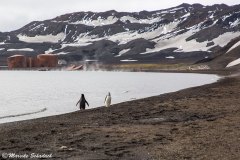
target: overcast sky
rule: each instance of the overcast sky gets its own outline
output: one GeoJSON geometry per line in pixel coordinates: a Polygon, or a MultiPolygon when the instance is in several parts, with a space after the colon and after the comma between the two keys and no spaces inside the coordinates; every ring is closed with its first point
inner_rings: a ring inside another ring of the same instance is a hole
{"type": "Polygon", "coordinates": [[[191,4],[196,3],[200,3],[204,5],[208,5],[224,3],[230,5],[240,4],[238,0],[184,0],[186,1],[180,0],[121,0],[0,0],[0,31],[11,31],[19,28],[34,20],[43,20],[53,18],[59,15],[67,13],[83,11],[104,11],[113,9],[117,11],[131,11],[129,12],[137,11],[146,10],[150,11],[163,9],[173,7],[183,3],[187,3],[191,4]]]}

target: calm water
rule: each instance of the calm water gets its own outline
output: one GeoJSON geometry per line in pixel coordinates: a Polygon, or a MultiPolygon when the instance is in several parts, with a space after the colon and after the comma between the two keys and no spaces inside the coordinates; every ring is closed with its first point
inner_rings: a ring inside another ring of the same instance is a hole
{"type": "Polygon", "coordinates": [[[29,119],[72,112],[78,110],[76,103],[80,97],[81,93],[84,93],[87,100],[90,104],[90,108],[103,106],[105,95],[109,92],[111,92],[113,103],[117,103],[161,94],[171,92],[190,87],[197,86],[217,81],[220,78],[214,75],[190,74],[168,73],[155,73],[133,72],[101,72],[103,71],[95,72],[96,71],[88,72],[82,71],[78,72],[56,71],[45,72],[35,71],[0,71],[0,123],[29,119]],[[10,117],[13,115],[20,114],[24,114],[32,112],[38,112],[42,110],[42,112],[29,115],[25,115],[16,117],[10,117]]]}

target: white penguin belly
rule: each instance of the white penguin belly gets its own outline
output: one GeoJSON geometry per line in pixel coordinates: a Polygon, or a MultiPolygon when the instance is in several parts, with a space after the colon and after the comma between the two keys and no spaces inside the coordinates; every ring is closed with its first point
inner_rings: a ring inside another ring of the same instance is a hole
{"type": "Polygon", "coordinates": [[[107,96],[105,103],[106,107],[109,107],[111,103],[111,97],[107,96]]]}

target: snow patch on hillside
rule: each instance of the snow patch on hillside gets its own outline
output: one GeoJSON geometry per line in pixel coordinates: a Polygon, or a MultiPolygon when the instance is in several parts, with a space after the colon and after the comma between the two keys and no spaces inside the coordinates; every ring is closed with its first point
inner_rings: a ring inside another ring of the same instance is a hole
{"type": "MultiPolygon", "coordinates": [[[[191,30],[181,35],[170,37],[172,38],[160,37],[160,38],[153,40],[157,43],[153,49],[147,49],[147,51],[140,54],[145,54],[154,52],[158,52],[165,49],[172,48],[178,48],[174,51],[177,52],[183,52],[202,51],[207,51],[211,48],[214,46],[212,46],[206,47],[209,41],[201,42],[201,43],[196,41],[196,39],[190,40],[191,41],[186,41],[187,38],[194,34],[194,30],[191,30]]],[[[212,40],[216,46],[218,45],[222,47],[226,45],[230,40],[236,37],[240,36],[240,32],[227,32],[212,40]]]]}
{"type": "Polygon", "coordinates": [[[238,26],[240,23],[240,19],[235,20],[234,22],[230,23],[230,27],[233,27],[231,28],[238,26]]]}
{"type": "Polygon", "coordinates": [[[132,49],[124,49],[119,52],[119,55],[115,56],[118,57],[124,54],[130,50],[132,49]]]}
{"type": "Polygon", "coordinates": [[[125,44],[133,40],[140,38],[148,39],[152,39],[161,34],[165,34],[169,32],[171,32],[176,28],[179,23],[179,21],[175,21],[177,22],[173,22],[166,25],[161,26],[158,28],[154,30],[149,30],[148,32],[138,33],[137,31],[135,32],[126,32],[120,33],[110,36],[109,36],[105,38],[111,41],[116,42],[120,44],[125,44]]]}
{"type": "Polygon", "coordinates": [[[188,13],[184,15],[180,18],[183,19],[181,18],[186,18],[190,16],[191,14],[192,13],[188,13]]]}
{"type": "Polygon", "coordinates": [[[226,67],[227,68],[240,64],[240,58],[237,59],[229,63],[226,67]]]}
{"type": "Polygon", "coordinates": [[[180,35],[174,36],[170,38],[165,37],[161,37],[157,39],[153,40],[157,43],[155,46],[155,48],[151,49],[147,49],[146,52],[140,54],[145,54],[149,53],[156,52],[166,49],[171,48],[177,48],[179,49],[175,51],[178,52],[182,51],[187,52],[197,50],[204,49],[206,45],[206,43],[198,43],[195,39],[190,41],[187,41],[185,40],[193,34],[192,31],[189,31],[185,33],[180,35]]]}
{"type": "Polygon", "coordinates": [[[77,47],[86,46],[91,44],[93,43],[66,43],[62,44],[62,45],[61,49],[69,46],[72,47],[77,47]]]}
{"type": "Polygon", "coordinates": [[[169,56],[164,58],[168,59],[175,59],[175,57],[171,56],[169,56]]]}
{"type": "MultiPolygon", "coordinates": [[[[179,23],[179,21],[175,21],[166,25],[163,25],[158,28],[154,30],[150,30],[142,33],[136,32],[138,31],[133,32],[129,31],[124,32],[115,34],[110,36],[107,36],[99,38],[97,35],[93,35],[89,36],[88,33],[84,33],[79,36],[76,41],[76,45],[83,46],[91,44],[91,42],[98,41],[104,39],[109,40],[115,42],[119,44],[125,44],[131,41],[139,38],[143,38],[148,40],[150,39],[157,43],[153,49],[147,49],[146,52],[140,54],[145,54],[154,52],[158,52],[158,51],[170,48],[178,48],[174,51],[176,52],[180,52],[203,51],[207,51],[211,48],[218,45],[222,47],[226,45],[230,40],[238,36],[240,36],[240,32],[227,32],[212,40],[213,43],[214,41],[214,46],[210,46],[206,47],[209,42],[210,41],[201,42],[201,43],[196,41],[196,39],[190,40],[191,41],[186,41],[187,38],[191,36],[195,33],[200,30],[199,27],[201,24],[191,27],[189,31],[179,35],[176,34],[181,30],[175,30],[177,26],[179,23]]],[[[126,50],[122,50],[118,56],[119,56],[127,52],[126,50]]],[[[68,45],[67,43],[66,46],[68,45]]]]}
{"type": "Polygon", "coordinates": [[[97,35],[93,35],[89,36],[88,33],[84,33],[80,34],[76,40],[75,39],[76,44],[81,44],[82,46],[86,46],[90,44],[92,44],[92,42],[97,41],[104,39],[106,39],[106,37],[99,38],[97,35]]]}
{"type": "Polygon", "coordinates": [[[7,51],[34,51],[34,49],[30,48],[23,48],[19,49],[7,49],[7,51]]]}
{"type": "Polygon", "coordinates": [[[229,15],[224,15],[222,18],[223,22],[224,21],[231,16],[233,15],[231,14],[227,14],[229,15]]]}
{"type": "Polygon", "coordinates": [[[65,55],[69,53],[67,52],[61,52],[57,53],[57,55],[65,55]]]}
{"type": "Polygon", "coordinates": [[[100,16],[95,20],[94,21],[91,17],[89,18],[84,18],[78,21],[74,22],[70,22],[68,21],[69,24],[81,24],[91,26],[99,26],[110,25],[115,23],[119,20],[125,23],[128,21],[131,23],[149,24],[153,24],[153,23],[161,21],[161,18],[159,17],[155,18],[143,19],[137,19],[133,17],[129,16],[124,16],[120,18],[118,18],[114,16],[110,16],[106,18],[106,19],[100,16]]]}
{"type": "Polygon", "coordinates": [[[117,23],[118,18],[117,18],[113,16],[109,16],[107,19],[101,18],[103,17],[98,17],[98,19],[96,20],[92,20],[91,18],[85,19],[83,18],[82,20],[74,22],[68,23],[71,24],[82,24],[90,26],[100,26],[114,24],[116,21],[117,23]]]}
{"type": "Polygon", "coordinates": [[[92,59],[86,59],[85,62],[98,62],[98,60],[92,59]]]}
{"type": "Polygon", "coordinates": [[[50,54],[54,51],[56,51],[51,48],[48,49],[50,50],[45,51],[45,54],[50,54]]]}
{"type": "Polygon", "coordinates": [[[141,23],[146,24],[153,24],[153,23],[161,21],[161,18],[160,17],[147,19],[139,19],[139,20],[133,17],[129,16],[124,16],[120,18],[121,21],[125,23],[128,21],[132,23],[138,23],[143,24],[141,23]]]}
{"type": "Polygon", "coordinates": [[[218,45],[222,47],[223,47],[233,39],[239,36],[240,36],[240,32],[239,31],[237,32],[227,32],[214,39],[213,41],[215,44],[215,46],[218,45]]]}
{"type": "Polygon", "coordinates": [[[125,60],[121,60],[119,61],[126,62],[135,62],[139,60],[126,59],[125,60]]]}
{"type": "Polygon", "coordinates": [[[231,51],[237,47],[240,46],[240,41],[239,41],[231,47],[226,53],[230,52],[231,51]]]}
{"type": "Polygon", "coordinates": [[[49,34],[51,35],[38,35],[34,37],[30,37],[25,35],[20,34],[16,36],[18,37],[20,41],[31,43],[38,43],[47,42],[56,43],[63,40],[65,36],[65,34],[64,33],[60,33],[56,35],[49,34]]]}
{"type": "Polygon", "coordinates": [[[38,29],[42,27],[43,26],[44,26],[43,22],[42,24],[40,24],[36,26],[35,25],[34,23],[34,25],[35,27],[34,27],[28,31],[33,31],[38,29]]]}

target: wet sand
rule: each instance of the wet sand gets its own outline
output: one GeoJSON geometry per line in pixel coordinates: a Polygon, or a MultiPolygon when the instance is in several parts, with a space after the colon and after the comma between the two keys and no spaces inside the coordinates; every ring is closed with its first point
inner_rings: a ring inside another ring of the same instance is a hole
{"type": "Polygon", "coordinates": [[[28,154],[34,153],[43,154],[52,154],[52,159],[75,159],[79,160],[108,159],[121,159],[144,160],[151,159],[161,160],[165,159],[169,160],[178,159],[227,159],[225,160],[239,159],[240,155],[240,76],[230,76],[215,83],[183,90],[158,96],[117,104],[107,108],[103,107],[61,115],[19,122],[8,123],[0,125],[0,154],[5,153],[28,154]]]}

